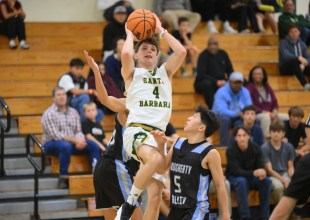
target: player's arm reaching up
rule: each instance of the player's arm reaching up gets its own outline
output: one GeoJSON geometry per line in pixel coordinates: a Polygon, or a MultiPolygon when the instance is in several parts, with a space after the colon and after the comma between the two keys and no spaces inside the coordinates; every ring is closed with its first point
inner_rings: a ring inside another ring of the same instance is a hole
{"type": "Polygon", "coordinates": [[[84,50],[84,55],[86,59],[89,66],[90,66],[94,73],[95,77],[96,90],[98,94],[97,96],[101,103],[107,107],[111,110],[115,112],[125,112],[126,110],[125,102],[126,102],[125,98],[119,98],[121,99],[111,96],[109,96],[102,80],[99,68],[97,64],[91,56],[84,50]]]}
{"type": "Polygon", "coordinates": [[[169,47],[173,50],[173,54],[168,58],[167,62],[163,64],[168,74],[169,78],[171,78],[174,74],[181,66],[182,65],[187,52],[183,45],[169,33],[163,28],[159,19],[156,14],[153,13],[153,15],[156,20],[156,28],[155,33],[160,34],[163,39],[168,43],[169,47]]]}
{"type": "Polygon", "coordinates": [[[127,25],[125,25],[125,28],[127,36],[124,44],[122,49],[121,56],[122,67],[121,72],[123,78],[125,83],[126,88],[128,88],[131,83],[133,76],[133,75],[135,68],[135,64],[133,59],[134,49],[134,45],[133,43],[135,38],[133,34],[130,30],[127,29],[127,25]]]}

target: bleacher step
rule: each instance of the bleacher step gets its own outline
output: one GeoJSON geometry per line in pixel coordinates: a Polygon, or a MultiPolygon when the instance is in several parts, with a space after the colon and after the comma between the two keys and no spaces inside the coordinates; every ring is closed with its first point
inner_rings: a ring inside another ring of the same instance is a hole
{"type": "MultiPolygon", "coordinates": [[[[33,175],[34,173],[34,168],[28,168],[26,169],[5,169],[6,173],[6,175],[10,176],[27,175],[33,175]]],[[[52,170],[50,166],[45,168],[44,174],[51,174],[52,172],[52,170]]],[[[30,165],[30,162],[29,163],[30,165]]]]}
{"type": "MultiPolygon", "coordinates": [[[[31,190],[33,189],[34,185],[34,179],[32,178],[28,178],[26,179],[15,179],[1,180],[0,183],[0,192],[10,191],[31,190]]],[[[41,190],[52,189],[57,188],[58,180],[58,178],[54,177],[56,178],[39,178],[39,189],[41,190]]]]}
{"type": "MultiPolygon", "coordinates": [[[[69,210],[75,210],[77,207],[77,201],[74,199],[64,199],[60,200],[51,200],[39,201],[39,212],[45,212],[49,211],[49,212],[53,211],[53,212],[69,210]]],[[[33,201],[27,201],[25,202],[5,202],[0,204],[0,215],[11,214],[28,213],[32,213],[34,204],[33,201]]]]}
{"type": "MultiPolygon", "coordinates": [[[[4,168],[7,169],[26,169],[33,168],[32,166],[26,157],[27,156],[20,158],[6,158],[4,161],[4,168]]],[[[41,158],[37,157],[34,157],[35,162],[38,164],[42,163],[40,162],[41,158]]]]}
{"type": "MultiPolygon", "coordinates": [[[[34,193],[34,191],[32,190],[28,190],[26,191],[22,191],[8,192],[4,192],[0,193],[0,199],[7,199],[18,198],[33,197],[34,193]]],[[[39,196],[65,196],[69,195],[69,190],[67,189],[50,189],[48,190],[39,190],[39,196]]]]}

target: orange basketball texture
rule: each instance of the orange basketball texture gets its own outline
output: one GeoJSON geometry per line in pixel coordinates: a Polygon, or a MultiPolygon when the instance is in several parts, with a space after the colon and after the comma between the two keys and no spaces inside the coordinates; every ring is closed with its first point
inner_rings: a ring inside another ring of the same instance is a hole
{"type": "Polygon", "coordinates": [[[151,11],[144,9],[138,9],[136,10],[130,14],[127,20],[127,27],[134,35],[139,41],[148,38],[152,37],[155,33],[156,21],[151,11]]]}

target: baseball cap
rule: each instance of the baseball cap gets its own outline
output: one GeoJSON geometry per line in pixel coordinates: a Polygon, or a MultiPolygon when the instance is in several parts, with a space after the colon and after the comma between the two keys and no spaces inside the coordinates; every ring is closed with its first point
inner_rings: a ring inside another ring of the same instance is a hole
{"type": "Polygon", "coordinates": [[[244,77],[242,73],[240,72],[234,72],[232,73],[231,73],[229,77],[229,81],[233,81],[235,82],[237,81],[244,82],[244,77]]]}
{"type": "Polygon", "coordinates": [[[123,6],[117,6],[114,10],[114,14],[119,13],[127,13],[127,11],[125,7],[123,6]]]}

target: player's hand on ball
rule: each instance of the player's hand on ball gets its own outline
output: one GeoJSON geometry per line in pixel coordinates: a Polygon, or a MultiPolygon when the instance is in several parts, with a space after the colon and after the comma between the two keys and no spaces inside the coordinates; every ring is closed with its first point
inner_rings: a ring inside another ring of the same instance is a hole
{"type": "Polygon", "coordinates": [[[125,24],[125,28],[126,34],[127,36],[131,36],[132,37],[134,41],[139,42],[139,41],[134,35],[132,31],[127,28],[127,21],[125,24]]]}
{"type": "Polygon", "coordinates": [[[164,132],[157,130],[153,130],[155,131],[151,131],[151,133],[153,136],[155,140],[158,145],[159,146],[163,146],[167,141],[167,137],[166,137],[164,132]]]}
{"type": "Polygon", "coordinates": [[[161,22],[158,17],[155,13],[152,13],[152,14],[154,17],[156,21],[156,24],[155,33],[161,33],[163,29],[161,22]]]}

